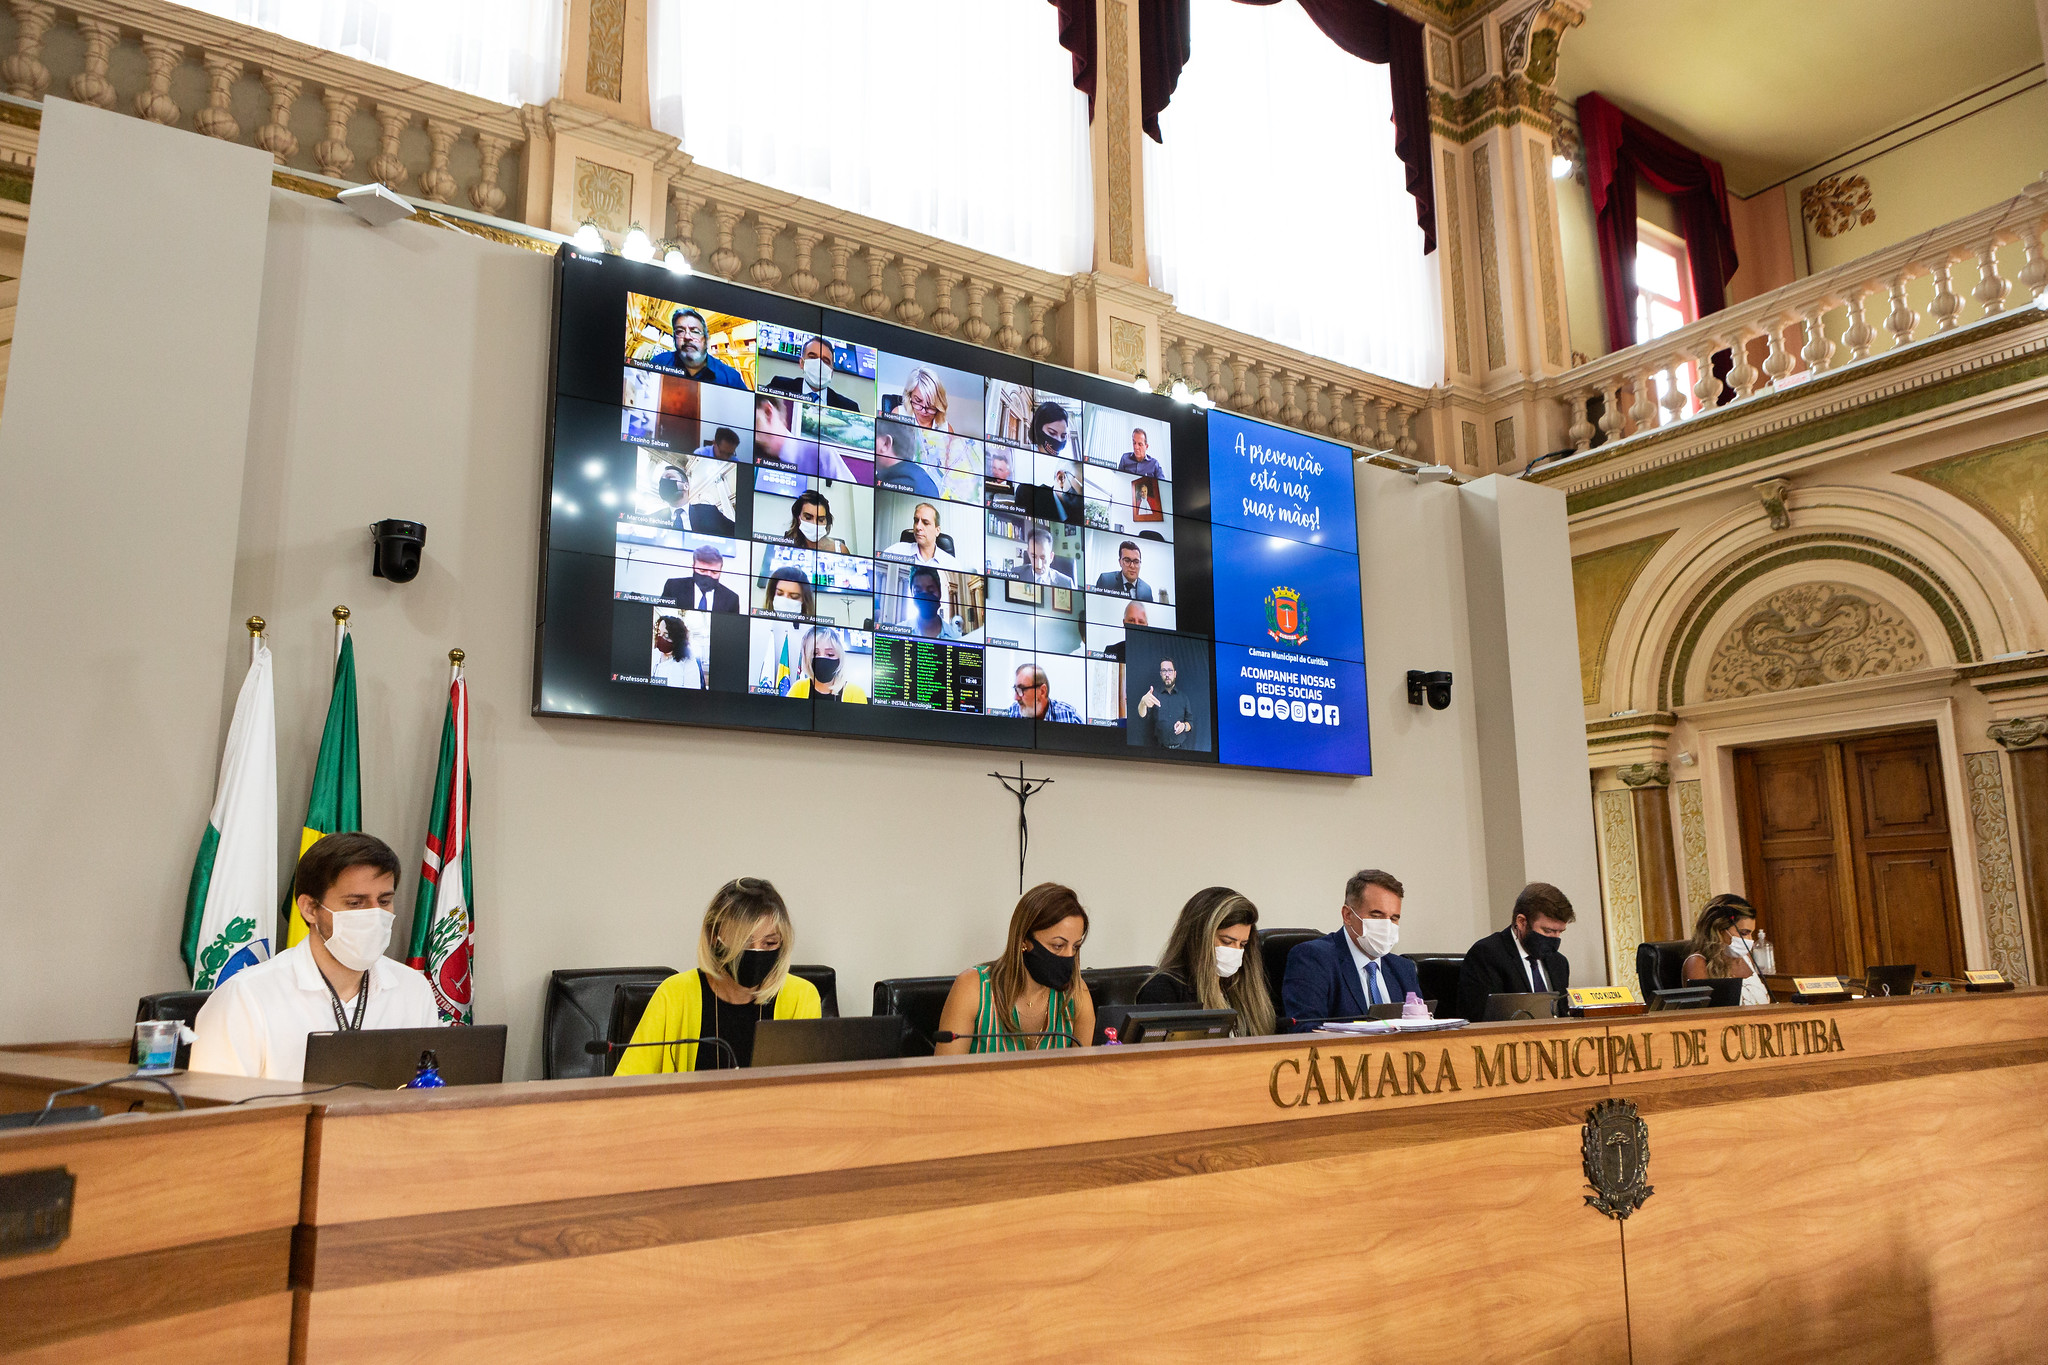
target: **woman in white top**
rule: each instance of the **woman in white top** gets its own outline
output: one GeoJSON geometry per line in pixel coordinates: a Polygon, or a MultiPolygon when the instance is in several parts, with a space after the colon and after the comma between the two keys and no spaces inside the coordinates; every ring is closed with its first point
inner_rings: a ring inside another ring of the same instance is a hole
{"type": "Polygon", "coordinates": [[[1744,898],[1729,892],[1712,898],[1699,914],[1691,943],[1692,951],[1682,965],[1682,979],[1688,983],[1711,979],[1741,978],[1740,1004],[1744,1005],[1769,1004],[1769,994],[1751,957],[1756,931],[1755,908],[1744,898]]]}
{"type": "Polygon", "coordinates": [[[701,665],[691,649],[688,627],[682,617],[675,615],[661,615],[656,618],[653,662],[650,676],[657,685],[701,690],[704,686],[701,665]]]}

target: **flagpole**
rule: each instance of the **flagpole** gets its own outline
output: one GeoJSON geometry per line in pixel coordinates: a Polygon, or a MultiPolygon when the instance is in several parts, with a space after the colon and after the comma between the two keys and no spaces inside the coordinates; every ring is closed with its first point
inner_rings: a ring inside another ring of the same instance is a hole
{"type": "Polygon", "coordinates": [[[266,623],[262,617],[252,615],[245,623],[251,637],[252,663],[262,647],[262,641],[266,623]]]}
{"type": "Polygon", "coordinates": [[[465,651],[458,647],[450,650],[448,655],[451,666],[451,684],[462,676],[465,651]]]}
{"type": "Polygon", "coordinates": [[[347,622],[350,616],[350,610],[344,605],[337,605],[333,610],[332,614],[336,624],[335,649],[335,655],[338,661],[342,646],[347,634],[347,622]]]}

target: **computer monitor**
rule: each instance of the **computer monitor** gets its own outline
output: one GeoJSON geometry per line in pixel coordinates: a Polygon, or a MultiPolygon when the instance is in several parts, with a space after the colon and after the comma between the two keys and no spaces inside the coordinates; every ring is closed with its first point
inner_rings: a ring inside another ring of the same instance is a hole
{"type": "MultiPolygon", "coordinates": [[[[1648,1008],[1652,1012],[1661,1011],[1708,1008],[1716,1004],[1713,992],[1705,982],[1697,982],[1686,987],[1654,990],[1648,1008]]],[[[1740,978],[1729,979],[1736,985],[1739,996],[1740,978]]]]}
{"type": "Polygon", "coordinates": [[[1871,966],[1866,975],[1866,993],[1870,996],[1910,996],[1917,971],[1917,964],[1871,966]]]}
{"type": "Polygon", "coordinates": [[[754,1067],[891,1059],[901,1056],[905,1022],[901,1015],[809,1019],[763,1020],[756,1025],[752,1062],[754,1067]]]}
{"type": "Polygon", "coordinates": [[[1130,1044],[1150,1042],[1222,1039],[1232,1036],[1237,1024],[1236,1012],[1230,1009],[1210,1010],[1187,1006],[1113,1006],[1098,1012],[1096,1042],[1105,1041],[1104,1032],[1108,1027],[1117,1027],[1120,1043],[1130,1044]]]}
{"type": "Polygon", "coordinates": [[[507,1031],[506,1025],[476,1025],[468,1026],[312,1032],[308,1034],[303,1078],[306,1083],[335,1085],[358,1082],[380,1089],[401,1089],[414,1079],[423,1052],[434,1052],[439,1073],[446,1085],[496,1084],[502,1082],[507,1031]]]}
{"type": "Polygon", "coordinates": [[[1481,1022],[1497,1022],[1514,1020],[1551,1018],[1555,1016],[1558,997],[1555,993],[1540,992],[1536,993],[1499,993],[1488,995],[1481,1022]]]}

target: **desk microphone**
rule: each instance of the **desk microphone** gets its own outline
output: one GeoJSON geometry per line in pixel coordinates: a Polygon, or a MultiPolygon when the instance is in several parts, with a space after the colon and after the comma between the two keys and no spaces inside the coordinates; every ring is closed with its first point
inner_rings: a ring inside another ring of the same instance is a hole
{"type": "Polygon", "coordinates": [[[981,1033],[963,1033],[941,1030],[931,1034],[928,1041],[935,1045],[957,1041],[966,1041],[1011,1038],[1065,1038],[1072,1047],[1081,1046],[1071,1033],[1063,1030],[1035,1032],[981,1033]]]}
{"type": "MultiPolygon", "coordinates": [[[[587,1042],[584,1049],[587,1054],[595,1056],[607,1056],[611,1053],[637,1047],[692,1045],[708,1045],[722,1049],[726,1057],[730,1059],[730,1069],[740,1069],[736,1054],[727,1041],[715,1036],[706,1036],[621,1044],[600,1040],[587,1042]]],[[[728,1069],[723,1066],[712,1069],[728,1069]]]]}

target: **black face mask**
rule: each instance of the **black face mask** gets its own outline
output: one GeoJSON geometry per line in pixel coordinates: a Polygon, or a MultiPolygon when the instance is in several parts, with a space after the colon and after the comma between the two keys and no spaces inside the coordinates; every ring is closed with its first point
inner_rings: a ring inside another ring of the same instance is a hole
{"type": "Polygon", "coordinates": [[[841,662],[840,658],[824,656],[814,656],[811,663],[811,673],[819,682],[830,683],[838,676],[841,662]]]}
{"type": "Polygon", "coordinates": [[[1526,930],[1522,940],[1525,951],[1532,958],[1546,957],[1558,953],[1561,948],[1561,936],[1540,933],[1531,928],[1526,930]]]}
{"type": "Polygon", "coordinates": [[[759,988],[771,973],[780,954],[779,950],[763,950],[745,949],[734,969],[734,978],[741,986],[751,990],[759,988]]]}
{"type": "Polygon", "coordinates": [[[1033,980],[1051,990],[1065,991],[1074,977],[1075,957],[1057,955],[1033,939],[1024,953],[1024,965],[1033,980]]]}

